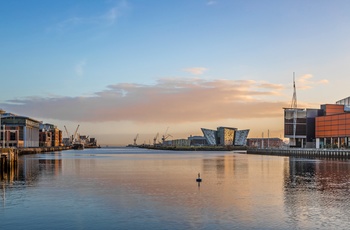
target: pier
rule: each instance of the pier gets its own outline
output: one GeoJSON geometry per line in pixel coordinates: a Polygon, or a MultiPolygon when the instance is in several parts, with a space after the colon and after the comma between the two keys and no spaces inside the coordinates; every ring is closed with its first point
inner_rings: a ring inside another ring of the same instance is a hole
{"type": "Polygon", "coordinates": [[[19,155],[32,154],[36,154],[40,153],[49,152],[61,151],[71,149],[70,147],[58,146],[60,147],[42,147],[20,148],[0,148],[0,179],[11,177],[11,176],[16,168],[18,160],[19,155]]]}
{"type": "Polygon", "coordinates": [[[6,148],[1,148],[0,151],[1,155],[0,156],[0,178],[3,179],[7,177],[7,174],[11,174],[12,170],[16,167],[18,159],[18,152],[16,149],[6,148]]]}
{"type": "Polygon", "coordinates": [[[311,149],[299,148],[277,149],[257,149],[249,148],[251,149],[247,149],[247,154],[252,154],[269,155],[284,156],[305,157],[309,157],[328,158],[333,158],[350,159],[350,150],[348,149],[311,149]]]}

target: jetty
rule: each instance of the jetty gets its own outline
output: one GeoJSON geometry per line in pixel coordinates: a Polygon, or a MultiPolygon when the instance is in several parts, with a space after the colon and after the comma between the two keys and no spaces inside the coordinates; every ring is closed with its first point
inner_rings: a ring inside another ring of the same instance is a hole
{"type": "Polygon", "coordinates": [[[8,178],[7,177],[8,174],[14,174],[10,172],[14,171],[12,170],[17,166],[18,156],[18,152],[15,150],[17,149],[7,148],[0,148],[0,179],[8,178]]]}
{"type": "Polygon", "coordinates": [[[275,148],[268,148],[264,149],[260,148],[248,148],[247,150],[247,154],[271,155],[280,156],[306,157],[309,158],[309,157],[320,158],[333,158],[350,159],[350,149],[320,149],[292,148],[287,148],[283,149],[275,148]]]}

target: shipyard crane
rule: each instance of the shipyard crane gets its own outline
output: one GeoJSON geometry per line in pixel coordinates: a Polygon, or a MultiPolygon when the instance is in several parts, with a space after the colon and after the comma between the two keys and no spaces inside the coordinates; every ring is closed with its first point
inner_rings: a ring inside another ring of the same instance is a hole
{"type": "Polygon", "coordinates": [[[136,147],[137,143],[136,142],[138,138],[139,134],[137,134],[134,139],[134,144],[136,147]]]}
{"type": "Polygon", "coordinates": [[[65,125],[64,124],[65,131],[68,139],[68,143],[66,144],[71,145],[72,143],[72,137],[70,136],[68,131],[65,125]]]}
{"type": "Polygon", "coordinates": [[[153,140],[153,143],[155,147],[159,134],[159,133],[157,133],[153,140]]]}
{"type": "Polygon", "coordinates": [[[72,143],[73,145],[76,140],[77,133],[80,125],[78,125],[76,129],[73,137],[72,138],[72,143]]]}
{"type": "Polygon", "coordinates": [[[65,131],[68,138],[70,138],[69,132],[68,131],[65,125],[64,124],[65,131]]]}
{"type": "Polygon", "coordinates": [[[163,136],[162,135],[162,140],[163,144],[168,137],[172,137],[172,135],[168,134],[167,133],[169,128],[168,126],[163,136]]]}

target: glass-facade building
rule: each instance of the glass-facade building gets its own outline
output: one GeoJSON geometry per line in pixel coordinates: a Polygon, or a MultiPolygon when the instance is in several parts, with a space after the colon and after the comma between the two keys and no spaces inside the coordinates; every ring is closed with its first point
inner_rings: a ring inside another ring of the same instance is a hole
{"type": "Polygon", "coordinates": [[[215,146],[215,145],[226,146],[242,146],[246,145],[246,143],[247,137],[249,133],[249,129],[245,130],[238,130],[237,128],[227,127],[218,127],[217,130],[214,130],[202,128],[201,129],[207,141],[208,145],[215,146]]]}
{"type": "Polygon", "coordinates": [[[312,148],[316,147],[315,126],[315,117],[322,115],[322,110],[318,109],[312,109],[290,108],[284,108],[284,137],[289,138],[289,142],[291,147],[305,148],[312,148]]]}

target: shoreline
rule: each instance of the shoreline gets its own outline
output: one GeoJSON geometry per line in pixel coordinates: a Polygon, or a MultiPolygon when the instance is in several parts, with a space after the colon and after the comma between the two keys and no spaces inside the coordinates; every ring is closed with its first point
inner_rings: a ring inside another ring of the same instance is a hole
{"type": "Polygon", "coordinates": [[[136,146],[134,147],[150,149],[155,150],[162,150],[181,151],[246,151],[248,147],[244,146],[136,146]]]}
{"type": "Polygon", "coordinates": [[[47,152],[51,152],[67,150],[72,149],[71,147],[61,146],[57,146],[55,147],[34,147],[18,148],[16,149],[18,153],[18,155],[34,154],[47,152]]]}
{"type": "Polygon", "coordinates": [[[350,159],[350,150],[344,149],[298,149],[290,148],[288,149],[247,149],[247,154],[265,155],[278,156],[299,157],[307,157],[307,158],[311,157],[324,158],[335,158],[350,159]]]}

